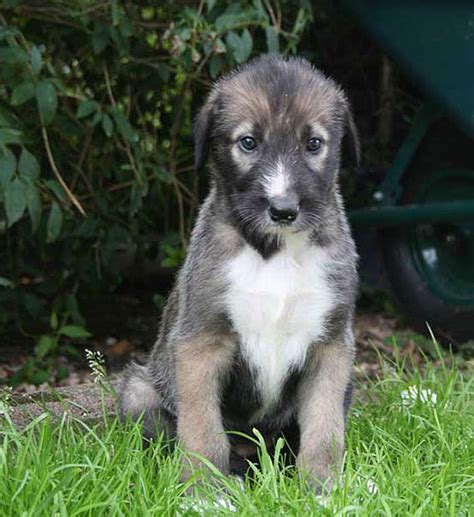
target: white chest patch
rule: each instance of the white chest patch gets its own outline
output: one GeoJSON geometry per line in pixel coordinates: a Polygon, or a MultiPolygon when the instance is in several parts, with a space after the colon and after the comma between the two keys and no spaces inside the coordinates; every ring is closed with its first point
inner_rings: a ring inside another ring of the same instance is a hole
{"type": "Polygon", "coordinates": [[[308,244],[305,237],[299,234],[286,236],[286,246],[269,259],[265,260],[247,244],[242,251],[226,265],[226,274],[230,284],[226,302],[234,327],[240,337],[242,354],[247,363],[256,370],[257,382],[263,401],[263,411],[270,408],[278,399],[284,382],[290,369],[300,367],[304,362],[309,345],[325,332],[325,319],[333,304],[334,296],[326,279],[326,272],[330,259],[326,251],[308,244]]]}

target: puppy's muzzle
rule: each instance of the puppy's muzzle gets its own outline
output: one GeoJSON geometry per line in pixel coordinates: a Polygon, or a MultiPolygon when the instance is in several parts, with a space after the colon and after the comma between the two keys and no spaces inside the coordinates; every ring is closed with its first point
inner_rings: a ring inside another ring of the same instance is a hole
{"type": "Polygon", "coordinates": [[[296,219],[298,215],[300,209],[300,205],[296,197],[290,196],[292,197],[284,197],[274,198],[269,201],[269,205],[268,210],[270,218],[274,222],[280,223],[289,224],[293,223],[296,219]]]}

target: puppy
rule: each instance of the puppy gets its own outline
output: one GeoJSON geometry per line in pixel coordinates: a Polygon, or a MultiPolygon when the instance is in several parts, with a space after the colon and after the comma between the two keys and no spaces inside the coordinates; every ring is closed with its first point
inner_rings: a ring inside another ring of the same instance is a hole
{"type": "Polygon", "coordinates": [[[343,135],[347,129],[357,160],[359,155],[358,137],[345,94],[335,83],[302,59],[271,56],[257,58],[217,82],[196,119],[194,128],[196,167],[208,164],[211,175],[210,192],[202,205],[191,238],[189,251],[166,306],[157,341],[145,366],[131,365],[124,376],[121,389],[122,414],[143,419],[145,437],[153,437],[158,431],[177,438],[185,450],[205,457],[226,474],[231,470],[231,431],[250,433],[255,426],[269,439],[293,428],[298,429],[297,464],[322,483],[329,478],[333,465],[340,463],[344,448],[345,418],[351,401],[354,348],[352,325],[357,284],[356,253],[337,185],[343,135]]]}

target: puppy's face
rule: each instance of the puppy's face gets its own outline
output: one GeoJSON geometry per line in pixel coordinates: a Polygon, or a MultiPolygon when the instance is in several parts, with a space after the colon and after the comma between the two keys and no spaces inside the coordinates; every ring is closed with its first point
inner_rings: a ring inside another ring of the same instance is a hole
{"type": "Polygon", "coordinates": [[[253,233],[266,234],[305,231],[324,223],[325,207],[336,182],[339,167],[341,142],[346,127],[350,128],[356,153],[358,153],[357,138],[346,98],[336,84],[311,67],[306,61],[265,56],[250,63],[239,71],[224,78],[216,85],[198,118],[195,127],[197,165],[209,157],[214,176],[237,223],[253,233]]]}

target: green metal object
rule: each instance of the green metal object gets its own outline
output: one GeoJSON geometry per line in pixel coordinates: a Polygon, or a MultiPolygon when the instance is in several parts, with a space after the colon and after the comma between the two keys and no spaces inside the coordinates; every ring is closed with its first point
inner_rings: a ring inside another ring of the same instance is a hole
{"type": "Polygon", "coordinates": [[[404,141],[397,154],[379,189],[376,194],[375,198],[380,204],[387,205],[397,204],[402,191],[400,181],[415,154],[417,149],[427,132],[430,126],[439,115],[439,111],[432,103],[426,103],[418,113],[411,129],[404,141]]]}
{"type": "Polygon", "coordinates": [[[377,206],[350,211],[349,216],[352,223],[358,225],[382,226],[400,224],[455,220],[462,218],[471,218],[474,210],[474,195],[469,199],[453,197],[437,204],[424,202],[420,204],[396,206],[402,192],[401,180],[432,123],[445,113],[450,115],[474,137],[474,96],[473,92],[474,76],[474,2],[455,0],[448,2],[437,0],[418,2],[411,0],[341,0],[348,10],[375,40],[397,60],[427,93],[429,99],[417,115],[410,131],[405,139],[383,181],[373,196],[377,206]]]}
{"type": "MultiPolygon", "coordinates": [[[[417,270],[424,282],[444,301],[458,305],[474,305],[474,217],[467,219],[451,217],[442,223],[435,223],[415,225],[408,230],[408,243],[417,270]]],[[[423,206],[444,205],[449,206],[454,204],[448,201],[452,199],[465,200],[471,200],[470,203],[457,202],[458,206],[463,204],[474,207],[474,173],[470,171],[441,171],[431,175],[429,179],[422,185],[415,200],[423,206]]]]}
{"type": "Polygon", "coordinates": [[[468,134],[474,137],[474,97],[473,93],[474,75],[474,2],[466,0],[426,0],[422,1],[410,0],[342,0],[345,7],[364,28],[408,73],[429,97],[464,128],[468,134]]]}
{"type": "Polygon", "coordinates": [[[447,202],[421,204],[413,204],[394,206],[378,206],[352,210],[349,213],[349,220],[353,226],[376,226],[380,227],[398,225],[404,224],[452,221],[474,220],[474,201],[453,201],[447,202]]]}
{"type": "Polygon", "coordinates": [[[418,114],[411,129],[386,176],[374,196],[377,206],[350,211],[349,218],[353,225],[376,226],[405,225],[406,243],[419,276],[434,294],[449,305],[474,307],[474,171],[452,170],[433,171],[419,184],[413,205],[398,205],[403,189],[401,181],[426,134],[437,117],[447,115],[461,126],[470,138],[474,137],[474,2],[461,0],[444,1],[438,0],[415,1],[411,0],[341,0],[348,10],[380,46],[399,63],[415,81],[429,100],[418,114]]]}

